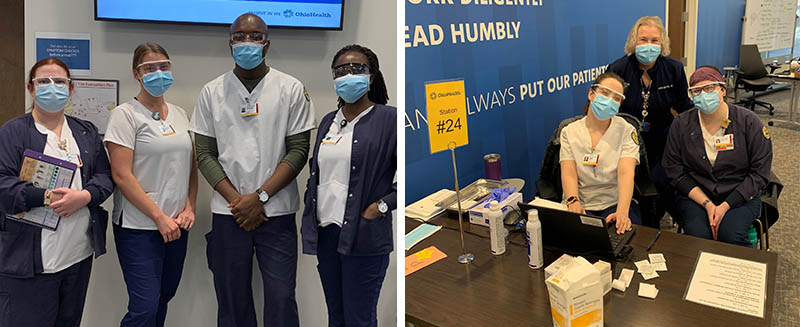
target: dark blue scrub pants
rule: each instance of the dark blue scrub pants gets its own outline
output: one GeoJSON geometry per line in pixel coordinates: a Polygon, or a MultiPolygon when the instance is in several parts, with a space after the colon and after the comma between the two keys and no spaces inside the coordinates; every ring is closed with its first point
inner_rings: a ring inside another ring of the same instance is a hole
{"type": "MultiPolygon", "coordinates": [[[[747,233],[754,220],[761,212],[761,202],[760,198],[756,197],[737,207],[732,208],[727,211],[720,224],[718,231],[718,240],[723,242],[746,246],[751,246],[747,233]]],[[[686,234],[707,239],[713,239],[707,212],[702,206],[687,198],[684,197],[679,200],[679,206],[684,219],[684,229],[686,234]]]]}
{"type": "MultiPolygon", "coordinates": [[[[631,201],[628,216],[632,224],[642,225],[642,219],[641,215],[640,210],[635,202],[631,201]]],[[[604,210],[598,210],[594,211],[586,210],[589,214],[601,217],[606,218],[611,214],[616,212],[617,206],[618,205],[614,205],[604,210]]]]}
{"type": "Polygon", "coordinates": [[[62,271],[51,274],[37,274],[32,278],[22,279],[0,276],[0,326],[35,326],[80,327],[92,264],[92,255],[82,261],[73,265],[62,271]]]}
{"type": "Polygon", "coordinates": [[[121,326],[125,327],[132,326],[143,327],[164,326],[167,311],[168,303],[175,295],[180,282],[187,250],[188,231],[181,229],[181,237],[175,241],[164,243],[163,238],[158,230],[141,230],[126,228],[113,224],[113,230],[118,257],[129,296],[128,311],[121,321],[121,326]]]}
{"type": "Polygon", "coordinates": [[[213,274],[213,278],[218,304],[218,327],[256,327],[257,323],[252,288],[253,255],[255,254],[261,272],[264,291],[264,326],[299,326],[299,318],[295,295],[298,248],[298,240],[295,214],[272,217],[253,231],[247,232],[238,225],[233,216],[213,214],[211,231],[206,235],[207,243],[207,256],[209,267],[213,274]]]}
{"type": "Polygon", "coordinates": [[[318,229],[318,268],[327,304],[329,321],[328,326],[333,327],[346,326],[350,327],[359,326],[377,326],[377,305],[380,292],[389,262],[389,254],[369,256],[361,256],[343,255],[337,252],[341,228],[335,224],[332,224],[318,229]]]}

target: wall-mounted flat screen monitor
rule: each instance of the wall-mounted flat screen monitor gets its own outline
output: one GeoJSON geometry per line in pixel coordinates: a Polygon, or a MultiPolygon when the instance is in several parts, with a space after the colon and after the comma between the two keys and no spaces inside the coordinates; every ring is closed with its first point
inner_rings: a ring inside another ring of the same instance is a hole
{"type": "Polygon", "coordinates": [[[95,20],[156,22],[229,25],[241,14],[249,12],[254,13],[262,17],[269,27],[288,28],[342,30],[344,0],[95,0],[95,20]]]}

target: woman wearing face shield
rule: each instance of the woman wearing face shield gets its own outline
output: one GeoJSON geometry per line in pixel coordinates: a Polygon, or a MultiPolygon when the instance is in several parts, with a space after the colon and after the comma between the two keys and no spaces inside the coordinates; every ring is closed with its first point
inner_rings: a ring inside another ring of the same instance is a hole
{"type": "Polygon", "coordinates": [[[129,294],[128,311],[122,320],[121,326],[164,326],[168,302],[175,294],[180,281],[187,247],[188,232],[194,226],[197,191],[197,171],[194,159],[192,140],[188,132],[189,121],[183,109],[164,100],[165,93],[173,83],[172,64],[166,51],[159,44],[143,43],[135,49],[133,59],[133,76],[140,84],[140,91],[136,97],[114,109],[109,119],[104,141],[109,151],[113,179],[117,185],[114,198],[113,231],[120,264],[129,294]]]}
{"type": "Polygon", "coordinates": [[[328,308],[329,326],[377,326],[377,302],[393,247],[392,211],[396,206],[396,185],[393,181],[396,171],[396,126],[397,108],[386,106],[388,94],[377,56],[370,49],[357,45],[349,45],[338,51],[332,61],[333,84],[338,96],[338,108],[325,116],[321,121],[310,166],[311,175],[307,187],[301,232],[304,253],[316,255],[319,263],[318,268],[328,308]]]}
{"type": "Polygon", "coordinates": [[[624,99],[624,81],[614,73],[607,72],[597,77],[589,91],[587,104],[584,109],[585,117],[569,124],[562,129],[560,137],[560,160],[562,185],[569,212],[586,213],[606,218],[607,222],[616,221],[617,233],[621,234],[630,229],[631,224],[641,224],[641,216],[638,208],[632,199],[635,168],[639,161],[639,140],[635,128],[620,117],[616,117],[620,104],[624,99]]]}
{"type": "Polygon", "coordinates": [[[716,67],[702,66],[691,75],[689,92],[694,98],[695,108],[680,115],[672,125],[664,154],[663,164],[670,181],[679,194],[678,205],[683,216],[686,234],[745,246],[749,245],[747,232],[754,219],[760,214],[760,194],[767,184],[770,174],[772,158],[772,145],[769,134],[756,114],[745,108],[724,102],[726,92],[724,79],[716,67]]]}
{"type": "Polygon", "coordinates": [[[625,92],[626,99],[620,106],[620,112],[631,114],[642,122],[641,133],[647,152],[647,159],[651,169],[651,178],[658,190],[659,195],[655,210],[655,220],[647,219],[645,224],[655,228],[666,210],[674,211],[674,192],[670,187],[661,164],[661,160],[670,125],[677,114],[692,108],[693,104],[687,95],[687,82],[682,62],[670,57],[670,41],[660,17],[654,16],[645,16],[637,20],[629,32],[625,46],[625,55],[609,65],[607,70],[621,76],[627,86],[625,92]]]}
{"type": "Polygon", "coordinates": [[[96,127],[90,122],[67,116],[63,113],[73,89],[68,67],[57,58],[46,58],[39,61],[31,68],[27,89],[33,100],[32,112],[8,121],[0,129],[0,208],[0,309],[0,326],[80,326],[92,264],[92,256],[97,257],[105,253],[105,238],[108,214],[100,205],[111,194],[113,187],[108,159],[96,127]],[[73,177],[70,187],[50,189],[40,188],[19,178],[24,150],[31,150],[72,163],[79,167],[73,177]],[[41,207],[48,207],[61,217],[54,231],[7,218],[7,214],[17,214],[41,207]]]}

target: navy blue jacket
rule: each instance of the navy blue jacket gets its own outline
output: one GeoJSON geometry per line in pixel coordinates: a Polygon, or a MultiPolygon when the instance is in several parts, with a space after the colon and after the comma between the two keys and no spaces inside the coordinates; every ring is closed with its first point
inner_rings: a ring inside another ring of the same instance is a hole
{"type": "MultiPolygon", "coordinates": [[[[688,85],[686,76],[681,62],[671,57],[662,55],[658,57],[653,67],[647,71],[651,79],[650,92],[648,104],[648,118],[644,121],[650,123],[649,131],[641,133],[643,137],[648,154],[648,159],[651,166],[656,166],[661,159],[670,126],[674,118],[670,112],[671,108],[681,113],[695,106],[688,94],[688,85]]],[[[608,66],[608,71],[613,72],[621,77],[629,84],[624,92],[625,100],[621,103],[619,112],[630,114],[642,121],[643,102],[641,78],[644,71],[639,67],[639,63],[634,54],[627,56],[623,56],[608,66]]]]}
{"type": "MultiPolygon", "coordinates": [[[[40,133],[36,128],[31,113],[11,119],[0,128],[0,204],[0,275],[18,278],[29,278],[43,271],[41,252],[41,228],[7,219],[5,214],[17,214],[43,205],[44,189],[36,188],[29,182],[24,182],[18,179],[25,149],[43,152],[46,142],[46,135],[40,133]]],[[[90,122],[67,116],[67,123],[79,148],[83,165],[80,169],[83,187],[92,195],[88,206],[91,216],[90,231],[95,258],[106,252],[105,244],[108,213],[100,206],[110,195],[114,187],[107,155],[96,127],[90,122]]]]}
{"type": "MultiPolygon", "coordinates": [[[[348,187],[349,194],[345,208],[344,219],[339,239],[338,252],[347,255],[376,255],[387,254],[393,251],[392,213],[372,219],[367,219],[361,216],[364,209],[381,199],[388,203],[390,212],[396,208],[396,185],[393,181],[397,167],[397,108],[376,104],[371,111],[361,118],[354,129],[351,158],[351,172],[348,187]]],[[[319,176],[318,156],[319,148],[332,123],[337,111],[333,111],[327,114],[321,121],[316,138],[316,145],[310,161],[310,174],[305,195],[305,205],[301,227],[303,254],[317,254],[317,233],[318,223],[316,202],[319,176]]]]}
{"type": "Polygon", "coordinates": [[[687,196],[696,185],[717,205],[725,201],[733,208],[741,205],[746,201],[759,196],[769,180],[772,160],[772,143],[765,128],[756,114],[745,108],[728,103],[730,124],[725,130],[725,134],[733,134],[734,150],[719,151],[713,168],[707,158],[697,109],[689,110],[678,117],[671,127],[662,162],[668,177],[681,196],[687,196]]]}

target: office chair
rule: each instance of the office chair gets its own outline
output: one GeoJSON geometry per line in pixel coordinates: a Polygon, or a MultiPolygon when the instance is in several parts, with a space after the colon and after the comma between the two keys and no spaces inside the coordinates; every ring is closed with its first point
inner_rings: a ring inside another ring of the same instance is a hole
{"type": "MultiPolygon", "coordinates": [[[[578,116],[562,120],[553,133],[547,144],[538,180],[536,182],[536,196],[545,199],[561,203],[563,196],[563,189],[561,183],[561,177],[559,157],[560,149],[560,138],[561,130],[569,124],[582,118],[584,116],[578,116]]],[[[650,178],[650,168],[644,143],[640,141],[640,162],[636,169],[634,181],[634,193],[633,197],[637,202],[641,213],[643,225],[656,228],[661,220],[654,218],[658,193],[655,185],[650,178]]],[[[640,130],[641,124],[637,118],[629,114],[619,113],[618,115],[634,127],[637,132],[640,130]]],[[[640,133],[637,139],[642,140],[640,133]]]]}
{"type": "Polygon", "coordinates": [[[756,92],[765,91],[776,82],[773,79],[767,76],[768,74],[759,52],[757,44],[746,44],[740,46],[739,68],[737,74],[734,92],[738,89],[740,84],[746,92],[752,91],[753,95],[741,102],[742,105],[754,111],[756,105],[761,106],[769,110],[769,115],[774,115],[774,108],[772,104],[762,101],[756,100],[756,92]]]}

